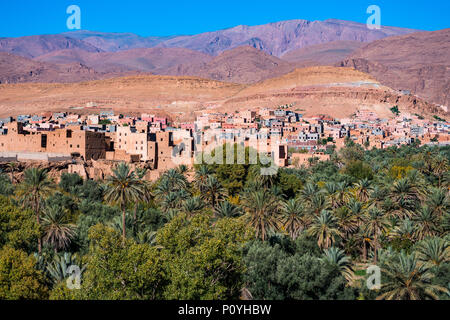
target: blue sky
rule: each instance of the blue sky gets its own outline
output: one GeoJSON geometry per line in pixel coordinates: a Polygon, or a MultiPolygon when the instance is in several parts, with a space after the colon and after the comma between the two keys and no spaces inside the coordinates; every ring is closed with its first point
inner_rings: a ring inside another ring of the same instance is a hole
{"type": "Polygon", "coordinates": [[[81,8],[81,29],[109,32],[130,32],[145,36],[161,36],[187,34],[193,34],[227,28],[242,24],[255,25],[291,19],[323,20],[331,18],[355,21],[365,23],[369,15],[365,12],[368,6],[374,4],[381,8],[382,18],[382,25],[404,27],[426,30],[437,30],[450,27],[450,0],[429,0],[425,1],[411,0],[381,0],[356,0],[352,1],[310,0],[256,0],[174,0],[170,1],[138,0],[40,0],[0,0],[0,37],[15,37],[28,35],[60,33],[67,31],[66,22],[67,18],[66,9],[69,5],[76,4],[81,8]]]}

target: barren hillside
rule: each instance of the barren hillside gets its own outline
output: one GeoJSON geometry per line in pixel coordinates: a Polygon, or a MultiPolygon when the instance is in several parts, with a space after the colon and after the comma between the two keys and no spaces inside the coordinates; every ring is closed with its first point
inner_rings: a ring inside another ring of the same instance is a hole
{"type": "Polygon", "coordinates": [[[349,68],[323,67],[313,67],[304,69],[299,69],[280,77],[267,80],[251,85],[243,85],[209,80],[188,76],[138,76],[69,84],[10,84],[0,85],[0,116],[67,110],[83,113],[91,113],[99,110],[83,108],[87,102],[96,102],[99,108],[110,108],[123,113],[157,112],[170,114],[179,119],[192,119],[194,112],[210,109],[226,111],[256,107],[274,107],[289,103],[294,104],[296,109],[307,115],[324,113],[339,117],[348,117],[362,106],[374,109],[382,116],[393,116],[388,109],[397,104],[401,110],[408,110],[426,115],[438,114],[440,109],[417,98],[400,94],[396,91],[381,85],[369,75],[349,68]]]}
{"type": "Polygon", "coordinates": [[[403,36],[392,37],[376,41],[359,49],[339,65],[354,68],[372,75],[382,83],[399,90],[408,90],[429,101],[450,106],[450,28],[438,31],[415,33],[403,36]]]}

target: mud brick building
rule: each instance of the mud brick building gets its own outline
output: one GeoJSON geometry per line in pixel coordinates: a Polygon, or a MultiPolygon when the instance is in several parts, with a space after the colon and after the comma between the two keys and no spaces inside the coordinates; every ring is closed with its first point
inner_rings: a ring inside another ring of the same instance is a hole
{"type": "Polygon", "coordinates": [[[100,133],[82,130],[81,127],[72,126],[71,128],[57,129],[50,131],[28,131],[24,129],[22,122],[13,122],[8,125],[7,133],[0,136],[0,152],[19,152],[59,154],[76,157],[80,157],[86,160],[95,159],[104,159],[106,154],[106,145],[104,133],[100,133]]]}
{"type": "MultiPolygon", "coordinates": [[[[172,159],[176,156],[173,152],[175,144],[174,141],[174,133],[170,131],[150,132],[147,126],[141,124],[136,126],[117,127],[117,131],[114,138],[114,154],[108,152],[107,159],[111,160],[132,161],[144,161],[153,164],[153,169],[163,170],[167,170],[176,166],[172,159]]],[[[192,137],[187,138],[182,135],[176,134],[178,143],[182,141],[187,145],[192,144],[192,137]]]]}

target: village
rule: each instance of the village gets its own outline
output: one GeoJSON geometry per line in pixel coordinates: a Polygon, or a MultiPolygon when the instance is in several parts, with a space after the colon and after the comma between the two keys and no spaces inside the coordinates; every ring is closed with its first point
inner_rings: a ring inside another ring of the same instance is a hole
{"type": "Polygon", "coordinates": [[[198,154],[207,151],[211,151],[224,144],[236,144],[255,149],[258,153],[267,155],[277,167],[294,167],[309,166],[316,161],[328,160],[333,151],[342,148],[349,139],[367,149],[376,148],[380,149],[407,144],[445,145],[450,143],[449,124],[443,119],[427,120],[420,115],[401,112],[396,108],[392,108],[393,115],[392,119],[380,119],[376,113],[367,108],[362,107],[349,118],[343,119],[336,119],[326,115],[306,117],[296,111],[292,111],[292,106],[287,105],[274,108],[240,111],[229,114],[208,110],[199,114],[194,122],[184,122],[172,121],[168,118],[144,113],[139,116],[116,115],[112,110],[101,110],[98,114],[82,115],[62,112],[37,115],[22,115],[0,119],[0,162],[31,161],[43,161],[47,162],[70,161],[68,172],[77,173],[86,178],[101,179],[108,175],[112,163],[121,161],[133,164],[143,164],[150,169],[146,179],[154,180],[167,170],[182,164],[189,166],[198,163],[198,154]]]}

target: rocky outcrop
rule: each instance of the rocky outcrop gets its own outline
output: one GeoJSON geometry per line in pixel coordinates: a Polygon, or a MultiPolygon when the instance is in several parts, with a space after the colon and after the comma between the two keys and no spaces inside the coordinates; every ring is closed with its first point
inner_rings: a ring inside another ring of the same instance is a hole
{"type": "MultiPolygon", "coordinates": [[[[30,168],[34,167],[43,169],[47,170],[49,177],[53,179],[56,182],[58,182],[62,173],[67,172],[69,167],[72,163],[72,161],[46,162],[47,161],[26,161],[22,162],[14,162],[14,167],[13,176],[14,182],[19,181],[19,182],[23,180],[24,171],[30,168]]],[[[0,162],[0,170],[6,174],[11,175],[11,169],[10,162],[0,162]]]]}
{"type": "MultiPolygon", "coordinates": [[[[80,175],[84,179],[103,180],[109,176],[111,176],[113,173],[112,169],[116,166],[118,162],[114,161],[104,160],[91,160],[91,161],[75,163],[68,166],[68,173],[76,173],[80,175]]],[[[132,163],[128,165],[130,166],[131,170],[135,170],[137,168],[146,168],[148,171],[144,179],[149,180],[155,180],[151,178],[155,175],[151,173],[154,171],[150,164],[144,163],[132,163]]]]}
{"type": "Polygon", "coordinates": [[[402,36],[385,38],[371,43],[357,50],[349,57],[338,64],[338,66],[351,67],[370,74],[383,84],[398,90],[407,90],[428,101],[447,106],[450,104],[450,29],[438,30],[440,31],[414,33],[402,36]]]}
{"type": "Polygon", "coordinates": [[[262,51],[249,46],[243,46],[222,53],[213,59],[205,62],[197,63],[194,62],[178,66],[174,69],[169,69],[164,73],[178,75],[193,75],[208,79],[238,83],[248,84],[274,77],[280,76],[294,70],[294,65],[288,62],[268,54],[262,51]]]}
{"type": "MultiPolygon", "coordinates": [[[[13,177],[14,182],[19,182],[23,180],[24,171],[30,168],[38,168],[47,170],[49,177],[58,183],[62,174],[65,173],[75,173],[79,175],[84,179],[102,180],[113,174],[112,173],[112,169],[116,166],[118,162],[103,160],[93,161],[79,161],[76,162],[72,161],[49,162],[41,161],[36,161],[14,162],[13,177]]],[[[147,173],[144,179],[150,181],[156,180],[161,173],[153,169],[150,164],[144,163],[132,163],[134,164],[129,164],[132,170],[139,168],[144,168],[148,169],[147,173]]],[[[0,162],[0,170],[9,176],[11,175],[11,169],[10,162],[0,162]]]]}

